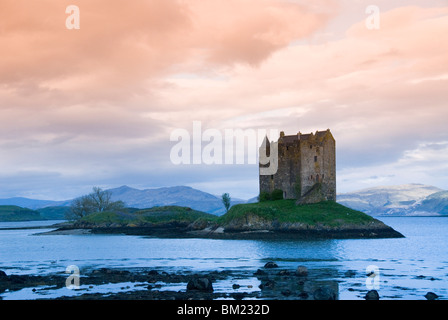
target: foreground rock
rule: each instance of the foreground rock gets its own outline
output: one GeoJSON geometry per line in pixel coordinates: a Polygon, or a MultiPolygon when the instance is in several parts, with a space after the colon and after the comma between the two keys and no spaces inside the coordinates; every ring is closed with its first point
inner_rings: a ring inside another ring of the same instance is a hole
{"type": "Polygon", "coordinates": [[[379,300],[380,298],[378,292],[375,290],[371,290],[367,292],[365,296],[365,300],[379,300]]]}
{"type": "Polygon", "coordinates": [[[437,300],[439,298],[438,295],[432,292],[428,292],[427,294],[426,292],[425,298],[428,300],[437,300]]]}
{"type": "Polygon", "coordinates": [[[0,271],[0,294],[8,290],[11,291],[15,291],[20,290],[24,288],[44,286],[50,284],[57,288],[62,288],[65,284],[65,280],[66,278],[56,274],[47,276],[21,275],[7,275],[4,271],[0,271]]]}
{"type": "Polygon", "coordinates": [[[187,291],[196,291],[209,292],[213,292],[212,280],[208,277],[195,277],[187,283],[187,291]]]}
{"type": "Polygon", "coordinates": [[[263,270],[258,270],[254,273],[260,281],[261,296],[265,299],[296,300],[339,300],[339,290],[337,281],[327,280],[323,279],[317,272],[311,274],[305,266],[298,266],[296,270],[280,269],[275,268],[275,269],[270,268],[263,270]]]}
{"type": "Polygon", "coordinates": [[[264,266],[264,268],[278,268],[278,265],[274,262],[271,261],[267,262],[264,266]]]}
{"type": "Polygon", "coordinates": [[[337,286],[331,285],[327,285],[325,286],[321,286],[314,290],[313,295],[314,299],[317,300],[337,300],[338,296],[337,286]]]}
{"type": "MultiPolygon", "coordinates": [[[[318,276],[309,276],[305,278],[297,275],[295,270],[268,268],[262,272],[238,271],[205,272],[193,273],[170,273],[160,270],[140,268],[133,270],[125,270],[109,268],[99,268],[85,274],[81,271],[80,288],[72,291],[78,295],[56,297],[56,299],[69,300],[99,299],[142,300],[193,300],[234,299],[238,300],[245,299],[296,300],[338,299],[338,289],[336,281],[321,281],[318,276]],[[95,292],[95,287],[108,284],[121,284],[121,290],[102,293],[95,292]],[[257,286],[243,284],[249,280],[261,284],[257,286]],[[217,291],[212,284],[222,282],[217,291]],[[165,286],[180,288],[176,290],[163,289],[165,286]]],[[[8,275],[0,270],[0,293],[11,292],[31,287],[36,299],[48,299],[51,291],[64,288],[66,284],[67,274],[63,273],[44,276],[18,275],[8,275]]]]}
{"type": "Polygon", "coordinates": [[[305,277],[308,275],[308,269],[304,266],[298,266],[296,270],[296,273],[298,276],[305,277]]]}
{"type": "MultiPolygon", "coordinates": [[[[280,267],[274,268],[260,268],[255,272],[248,270],[234,270],[194,272],[187,271],[174,273],[167,272],[162,269],[146,268],[134,268],[125,270],[112,268],[100,268],[84,273],[81,269],[81,288],[69,292],[77,294],[72,296],[51,296],[51,292],[58,291],[65,295],[68,290],[58,290],[65,287],[67,276],[64,272],[40,276],[28,275],[9,275],[0,269],[0,300],[7,297],[9,293],[24,289],[34,292],[33,299],[90,300],[185,300],[244,299],[291,300],[339,300],[338,282],[330,279],[337,279],[341,271],[326,268],[322,269],[307,269],[307,276],[300,275],[296,270],[305,266],[298,266],[297,268],[285,269],[280,267]],[[105,292],[103,285],[113,284],[111,292],[105,292]],[[95,292],[97,286],[102,286],[101,292],[95,292]]],[[[371,290],[363,297],[368,300],[376,300],[380,298],[377,291],[371,290]]],[[[422,299],[432,300],[439,299],[438,295],[429,291],[422,299]]]]}

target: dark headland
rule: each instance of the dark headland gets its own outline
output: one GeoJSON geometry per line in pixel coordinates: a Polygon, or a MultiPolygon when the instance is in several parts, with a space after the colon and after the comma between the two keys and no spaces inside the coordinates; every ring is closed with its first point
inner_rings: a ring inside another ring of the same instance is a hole
{"type": "Polygon", "coordinates": [[[328,201],[311,204],[297,205],[294,200],[278,200],[255,203],[234,205],[227,213],[220,217],[186,207],[169,206],[119,212],[100,212],[89,215],[77,221],[59,225],[57,229],[46,234],[97,233],[115,233],[165,238],[199,238],[222,239],[306,239],[329,238],[339,239],[358,238],[399,238],[405,236],[382,222],[364,213],[346,207],[333,201],[328,201]]]}

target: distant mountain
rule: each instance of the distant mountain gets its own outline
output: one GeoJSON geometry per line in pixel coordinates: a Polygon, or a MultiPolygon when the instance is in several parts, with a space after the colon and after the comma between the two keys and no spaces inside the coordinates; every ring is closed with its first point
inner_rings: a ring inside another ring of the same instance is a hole
{"type": "Polygon", "coordinates": [[[12,197],[14,198],[0,199],[0,205],[13,205],[34,210],[37,209],[52,206],[65,206],[70,204],[70,201],[60,201],[44,200],[40,200],[32,199],[21,197],[12,197]]]}
{"type": "MultiPolygon", "coordinates": [[[[112,193],[112,200],[121,200],[129,207],[133,207],[141,209],[145,208],[149,208],[157,206],[166,206],[170,205],[181,206],[185,206],[194,209],[217,215],[221,215],[225,213],[225,210],[220,197],[189,187],[185,186],[165,187],[161,188],[140,190],[126,186],[121,186],[121,187],[107,190],[112,193]]],[[[246,201],[239,199],[233,199],[232,204],[243,203],[246,201]]]]}
{"type": "Polygon", "coordinates": [[[415,214],[426,215],[436,213],[443,215],[448,215],[448,191],[441,191],[430,195],[421,201],[417,203],[413,206],[413,210],[415,214]]]}
{"type": "Polygon", "coordinates": [[[246,201],[246,203],[256,203],[260,200],[258,200],[258,196],[251,198],[246,201]]]}
{"type": "MultiPolygon", "coordinates": [[[[418,184],[408,184],[404,185],[377,187],[337,195],[337,202],[353,209],[375,216],[400,215],[404,216],[413,215],[448,215],[448,192],[433,186],[418,184]]],[[[183,186],[167,187],[142,190],[125,186],[107,190],[111,192],[113,201],[121,200],[129,207],[140,209],[162,206],[185,206],[196,210],[218,215],[224,214],[225,210],[221,200],[221,197],[189,187],[183,186]]],[[[21,197],[0,199],[0,205],[13,205],[38,211],[41,219],[62,219],[72,200],[60,201],[30,199],[21,197]]],[[[257,197],[246,200],[232,198],[232,204],[257,202],[257,197]]]]}
{"type": "Polygon", "coordinates": [[[406,185],[387,186],[364,189],[359,191],[341,194],[337,195],[337,202],[349,207],[375,216],[400,215],[438,215],[448,213],[443,210],[448,210],[448,199],[441,197],[448,192],[433,186],[418,184],[404,184],[406,185]],[[439,193],[441,196],[434,196],[439,193]]]}
{"type": "MultiPolygon", "coordinates": [[[[116,201],[121,200],[128,206],[140,209],[149,208],[157,206],[165,206],[172,205],[189,207],[193,209],[217,215],[225,214],[225,210],[220,197],[190,187],[184,186],[167,187],[141,190],[126,186],[122,186],[118,188],[108,189],[112,194],[112,200],[116,201]]],[[[69,207],[72,200],[61,201],[43,200],[39,200],[20,197],[14,197],[16,198],[0,199],[0,205],[14,205],[39,211],[46,219],[59,219],[65,213],[64,207],[69,207]]],[[[244,203],[247,201],[236,198],[232,200],[232,205],[239,203],[244,203]]]]}

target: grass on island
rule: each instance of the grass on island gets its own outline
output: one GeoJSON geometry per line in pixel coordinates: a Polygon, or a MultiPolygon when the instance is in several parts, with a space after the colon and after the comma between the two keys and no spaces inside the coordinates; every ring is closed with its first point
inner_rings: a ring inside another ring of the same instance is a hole
{"type": "Polygon", "coordinates": [[[266,220],[275,220],[279,222],[304,223],[310,225],[320,224],[330,226],[339,226],[345,224],[363,225],[376,220],[368,215],[359,211],[354,210],[332,201],[318,203],[314,204],[296,205],[294,200],[278,200],[276,201],[270,201],[246,204],[239,204],[232,206],[228,212],[220,217],[186,207],[173,206],[155,207],[148,209],[137,209],[120,212],[108,212],[94,213],[82,218],[81,222],[95,224],[112,223],[122,225],[127,225],[160,224],[173,222],[190,223],[200,220],[204,221],[215,222],[220,225],[225,225],[235,219],[241,219],[250,214],[257,215],[266,220]]]}
{"type": "Polygon", "coordinates": [[[227,213],[218,219],[219,223],[225,224],[235,219],[240,219],[249,214],[256,215],[267,220],[276,220],[279,222],[289,222],[293,223],[297,222],[312,225],[320,224],[330,226],[338,226],[344,224],[351,224],[362,225],[376,220],[368,215],[359,211],[351,209],[335,202],[329,201],[312,204],[295,205],[295,200],[277,200],[275,201],[268,201],[255,203],[234,205],[227,213]]]}
{"type": "Polygon", "coordinates": [[[155,207],[147,209],[123,211],[117,212],[100,212],[91,214],[82,218],[81,222],[96,224],[106,223],[127,224],[131,224],[138,225],[148,223],[155,224],[175,222],[187,223],[191,223],[199,219],[207,221],[211,221],[216,220],[217,216],[186,207],[174,206],[166,206],[162,207],[155,207]]]}

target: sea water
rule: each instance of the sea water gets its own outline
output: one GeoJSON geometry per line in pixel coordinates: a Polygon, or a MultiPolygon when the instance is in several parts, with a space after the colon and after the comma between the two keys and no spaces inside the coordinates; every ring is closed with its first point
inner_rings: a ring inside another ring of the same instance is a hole
{"type": "MultiPolygon", "coordinates": [[[[50,225],[56,221],[16,222],[8,222],[0,223],[0,269],[9,274],[45,275],[52,273],[64,273],[68,265],[75,265],[79,267],[81,274],[99,268],[152,268],[169,272],[188,272],[234,270],[250,273],[262,267],[268,261],[274,261],[282,268],[294,269],[299,265],[306,266],[311,273],[318,274],[321,278],[339,281],[339,298],[345,300],[362,299],[366,292],[373,287],[379,292],[381,299],[425,299],[424,295],[431,290],[442,299],[448,299],[448,217],[380,217],[381,220],[403,234],[406,238],[386,239],[285,240],[226,240],[204,239],[160,239],[141,236],[84,234],[80,235],[38,235],[51,229],[10,229],[17,227],[26,227],[50,225]],[[376,270],[374,279],[365,275],[371,270],[376,270]]],[[[39,290],[27,294],[25,289],[21,293],[7,291],[0,294],[3,299],[23,299],[46,298],[37,294],[39,290]]],[[[133,290],[133,285],[112,285],[106,288],[112,292],[127,288],[133,290]]],[[[50,297],[67,294],[66,290],[57,289],[50,297]]]]}

